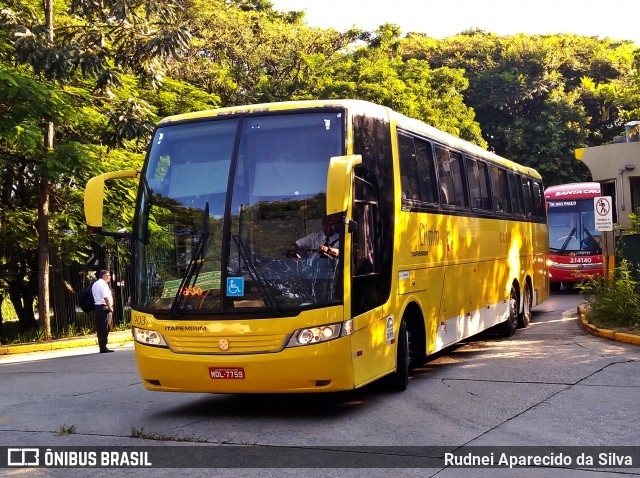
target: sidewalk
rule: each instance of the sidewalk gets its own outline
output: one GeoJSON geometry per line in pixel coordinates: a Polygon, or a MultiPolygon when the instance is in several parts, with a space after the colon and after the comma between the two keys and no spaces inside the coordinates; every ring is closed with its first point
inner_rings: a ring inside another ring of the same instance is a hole
{"type": "MultiPolygon", "coordinates": [[[[61,350],[79,347],[94,346],[98,347],[96,335],[88,336],[74,338],[54,340],[49,342],[38,342],[23,344],[0,345],[0,356],[25,353],[61,350]]],[[[132,337],[131,330],[125,330],[123,331],[115,331],[109,333],[108,344],[113,345],[122,345],[133,341],[132,337]]]]}
{"type": "Polygon", "coordinates": [[[586,310],[584,306],[578,306],[577,310],[580,322],[585,330],[590,334],[601,337],[620,342],[628,343],[636,345],[640,345],[640,336],[632,334],[614,331],[606,329],[600,329],[589,322],[586,317],[586,310]]]}

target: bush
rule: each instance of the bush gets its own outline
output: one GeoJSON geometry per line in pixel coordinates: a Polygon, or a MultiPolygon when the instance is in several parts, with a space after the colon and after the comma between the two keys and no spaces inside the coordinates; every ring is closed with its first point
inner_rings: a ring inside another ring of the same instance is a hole
{"type": "Polygon", "coordinates": [[[585,296],[589,309],[587,316],[590,321],[597,325],[611,326],[640,334],[640,291],[638,287],[638,283],[633,277],[631,265],[628,261],[623,260],[615,269],[612,278],[593,278],[577,286],[585,296]]]}

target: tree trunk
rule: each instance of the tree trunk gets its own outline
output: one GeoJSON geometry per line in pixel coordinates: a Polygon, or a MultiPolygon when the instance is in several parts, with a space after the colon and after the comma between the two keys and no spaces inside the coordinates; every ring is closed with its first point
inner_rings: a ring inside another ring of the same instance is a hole
{"type": "MultiPolygon", "coordinates": [[[[38,310],[40,327],[44,333],[45,340],[51,340],[50,308],[49,277],[50,262],[49,255],[49,233],[48,235],[49,217],[50,181],[46,172],[43,172],[40,181],[40,185],[38,207],[38,230],[39,234],[38,249],[38,310]]],[[[49,123],[45,140],[46,143],[52,144],[53,140],[53,123],[49,123]]]]}
{"type": "MultiPolygon", "coordinates": [[[[49,237],[48,233],[49,221],[49,208],[51,184],[45,165],[43,164],[40,182],[38,205],[38,225],[39,237],[38,246],[39,256],[38,261],[39,265],[38,290],[38,307],[40,327],[44,332],[45,340],[50,340],[51,336],[49,284],[49,237]]],[[[47,38],[52,46],[54,37],[53,20],[53,0],[44,0],[43,4],[45,12],[47,38]]],[[[50,121],[46,126],[44,141],[44,158],[54,149],[54,123],[50,121]]]]}

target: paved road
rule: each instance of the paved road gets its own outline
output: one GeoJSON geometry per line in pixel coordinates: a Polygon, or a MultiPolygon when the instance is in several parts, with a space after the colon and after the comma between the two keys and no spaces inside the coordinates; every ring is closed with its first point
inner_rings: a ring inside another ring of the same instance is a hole
{"type": "MultiPolygon", "coordinates": [[[[0,357],[0,446],[110,446],[229,444],[270,450],[275,456],[283,451],[282,446],[308,446],[320,448],[331,446],[493,446],[508,450],[515,446],[611,446],[640,445],[640,347],[611,341],[585,334],[576,319],[576,307],[582,299],[575,293],[561,293],[535,309],[531,326],[510,339],[501,339],[490,332],[437,356],[413,373],[408,389],[402,394],[388,393],[376,384],[357,391],[326,395],[225,395],[153,393],[142,389],[131,347],[122,347],[112,354],[96,354],[94,348],[73,351],[76,355],[35,354],[16,362],[0,357]],[[73,434],[58,433],[73,426],[73,434]],[[132,438],[136,432],[148,439],[132,438]]],[[[516,470],[447,468],[443,469],[418,469],[370,470],[368,476],[436,476],[444,478],[462,476],[586,476],[593,478],[618,476],[614,470],[590,471],[529,468],[516,470]]],[[[324,470],[239,470],[217,469],[215,476],[363,476],[363,470],[329,468],[324,470]]],[[[33,476],[89,476],[88,470],[36,470],[33,476]]],[[[175,476],[175,470],[145,470],[151,476],[175,476]]],[[[190,476],[212,476],[208,470],[190,469],[190,476]]],[[[124,476],[125,470],[100,470],[107,476],[124,476]]],[[[640,468],[617,471],[639,475],[640,468]]]]}

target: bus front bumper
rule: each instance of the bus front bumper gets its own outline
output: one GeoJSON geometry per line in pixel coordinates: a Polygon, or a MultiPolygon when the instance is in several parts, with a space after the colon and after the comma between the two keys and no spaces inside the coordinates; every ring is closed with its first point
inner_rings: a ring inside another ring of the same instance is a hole
{"type": "Polygon", "coordinates": [[[305,346],[288,348],[272,353],[242,354],[198,354],[176,353],[167,348],[156,347],[135,343],[135,347],[138,369],[144,385],[148,390],[163,391],[207,393],[270,393],[325,392],[354,389],[350,337],[342,337],[328,342],[305,346]]]}
{"type": "Polygon", "coordinates": [[[604,269],[602,263],[586,264],[565,264],[555,263],[549,266],[549,272],[550,282],[577,283],[593,277],[602,277],[604,273],[604,269]]]}

